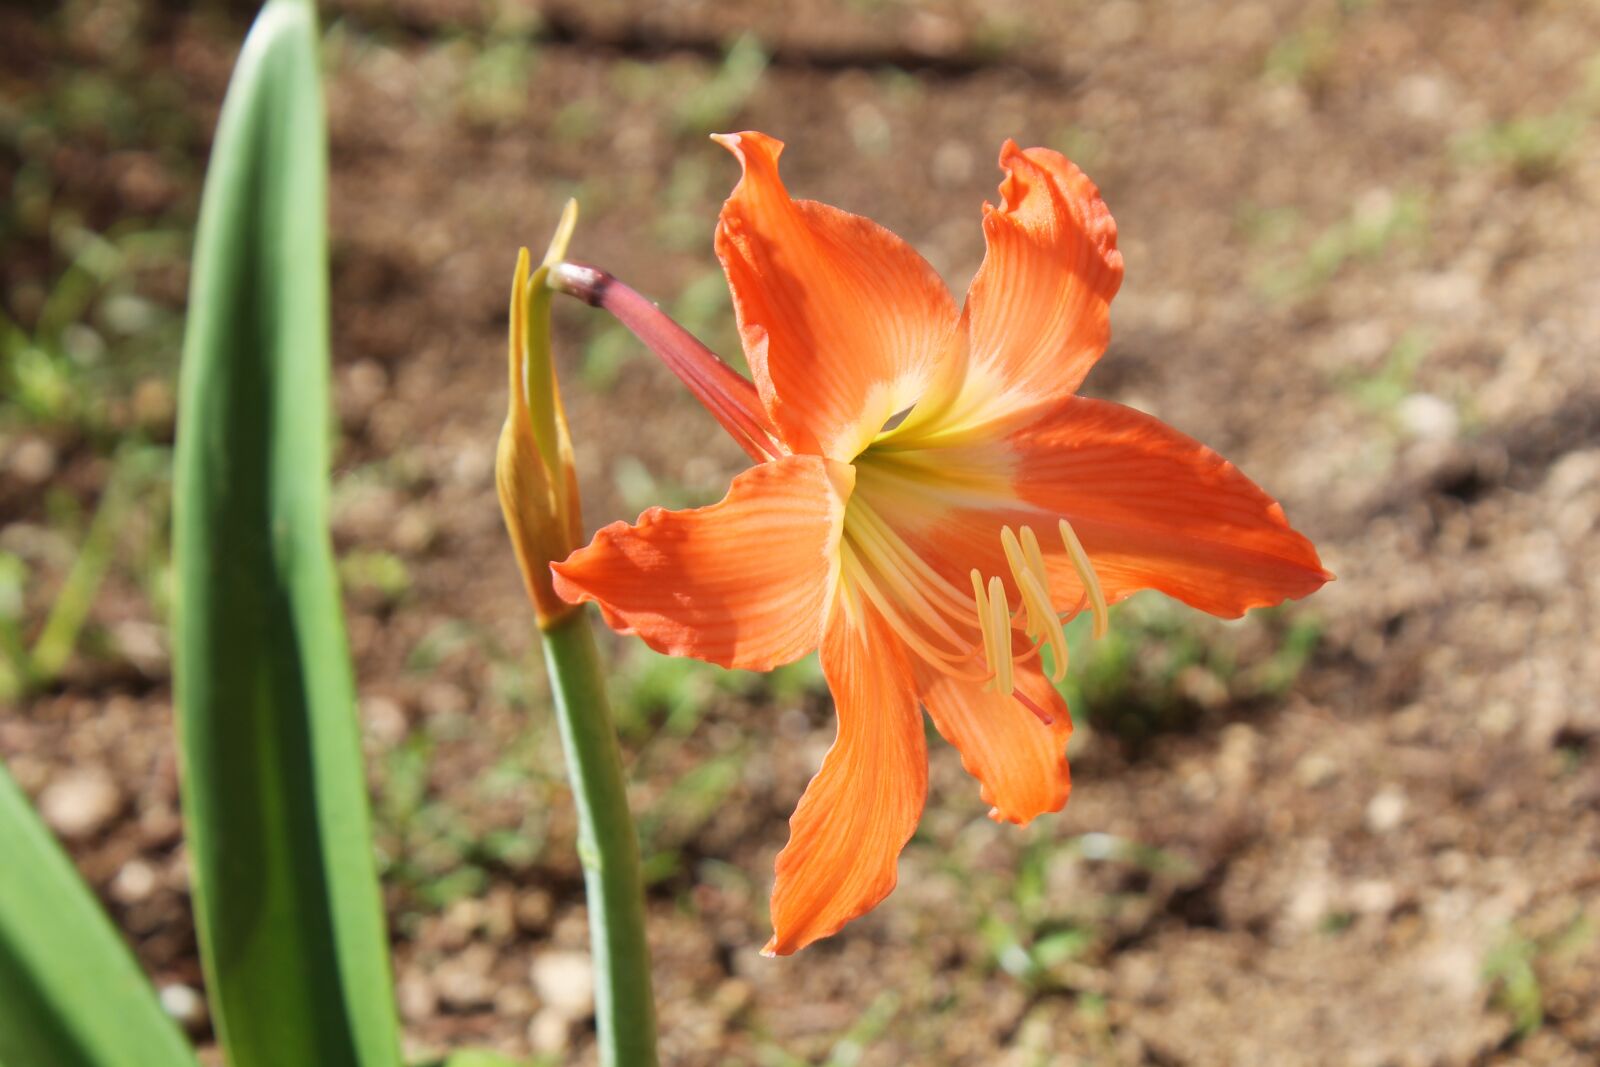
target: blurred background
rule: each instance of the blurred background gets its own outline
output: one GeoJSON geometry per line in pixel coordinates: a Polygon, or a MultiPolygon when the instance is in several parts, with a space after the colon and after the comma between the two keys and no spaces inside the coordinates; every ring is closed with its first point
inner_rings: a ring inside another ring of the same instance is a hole
{"type": "MultiPolygon", "coordinates": [[[[953,751],[935,744],[928,811],[889,901],[841,935],[786,961],[761,960],[772,866],[791,809],[833,735],[832,710],[813,660],[766,676],[729,673],[611,640],[613,683],[644,841],[666,1063],[695,1065],[1590,1064],[1600,1059],[1600,70],[1600,6],[1583,0],[1060,0],[584,1],[338,0],[322,3],[332,149],[335,515],[406,1034],[415,1053],[475,1041],[554,1064],[591,1062],[585,920],[570,804],[527,609],[495,501],[491,463],[504,408],[504,309],[517,245],[544,246],[565,197],[582,201],[574,255],[623,276],[730,359],[738,348],[711,230],[738,168],[705,134],[754,127],[786,139],[790,189],[873,217],[906,237],[962,292],[983,251],[978,215],[1004,138],[1064,150],[1098,182],[1119,224],[1127,271],[1110,350],[1086,390],[1146,409],[1221,450],[1279,498],[1340,579],[1307,602],[1226,624],[1148,596],[1116,610],[1112,637],[1073,656],[1075,794],[1066,811],[1021,830],[993,825],[953,751]]],[[[173,389],[197,196],[222,90],[254,5],[71,0],[0,7],[0,754],[70,849],[192,1037],[209,1043],[177,808],[166,627],[173,389]]],[[[558,304],[558,349],[591,529],[644,508],[712,501],[746,461],[672,377],[598,311],[558,304]]]]}

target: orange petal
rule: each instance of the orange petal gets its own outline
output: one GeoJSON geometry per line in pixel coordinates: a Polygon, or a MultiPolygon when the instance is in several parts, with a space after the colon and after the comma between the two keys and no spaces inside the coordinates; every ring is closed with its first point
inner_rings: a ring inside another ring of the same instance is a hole
{"type": "Polygon", "coordinates": [[[953,334],[957,315],[952,297],[935,271],[904,241],[872,221],[820,203],[791,199],[778,174],[782,143],[761,133],[747,132],[716,137],[742,162],[743,176],[722,209],[714,245],[727,275],[746,355],[764,404],[791,449],[848,461],[867,445],[889,418],[911,404],[922,392],[932,367],[953,334]]]}
{"type": "Polygon", "coordinates": [[[777,874],[771,900],[774,934],[764,953],[784,956],[836,931],[877,904],[895,888],[898,855],[915,830],[924,803],[927,780],[925,740],[905,653],[881,618],[869,606],[841,603],[830,621],[821,649],[821,663],[837,706],[838,736],[790,819],[791,837],[775,861],[777,874]]]}
{"type": "Polygon", "coordinates": [[[1004,420],[1014,424],[1042,405],[1074,393],[1109,342],[1109,305],[1120,286],[1124,270],[1114,222],[1095,185],[1064,156],[1045,148],[1020,149],[1008,139],[998,162],[1007,175],[1000,185],[1002,206],[984,205],[985,258],[971,284],[963,314],[968,349],[940,365],[934,388],[902,428],[902,436],[942,435],[1004,420]]]}
{"type": "Polygon", "coordinates": [[[766,670],[797,659],[817,647],[838,582],[840,534],[845,504],[855,477],[851,467],[812,456],[789,456],[751,468],[735,478],[722,502],[679,513],[651,507],[633,527],[619,521],[597,532],[592,542],[553,567],[555,591],[570,603],[597,602],[608,624],[622,633],[637,633],[653,648],[668,654],[692,656],[735,669],[766,670]]]}
{"type": "Polygon", "coordinates": [[[963,767],[980,782],[982,799],[993,806],[990,817],[1023,825],[1039,814],[1061,810],[1070,794],[1070,775],[1064,751],[1073,729],[1065,703],[1036,666],[1015,665],[1016,686],[1055,720],[1047,726],[1013,696],[985,690],[982,685],[956,679],[925,666],[918,666],[918,687],[921,699],[942,736],[961,752],[963,767]]]}
{"type": "MultiPolygon", "coordinates": [[[[1047,417],[1015,435],[1011,444],[1019,451],[1016,485],[1020,497],[1049,514],[1065,516],[1078,534],[1110,599],[1119,599],[1138,589],[1153,588],[1217,616],[1236,617],[1250,609],[1308,595],[1333,577],[1321,565],[1314,545],[1288,525],[1281,506],[1221,456],[1154,418],[1111,402],[1075,397],[1059,403],[1047,417]]],[[[1051,568],[1052,584],[1076,599],[1079,587],[1065,562],[1051,568]]]]}

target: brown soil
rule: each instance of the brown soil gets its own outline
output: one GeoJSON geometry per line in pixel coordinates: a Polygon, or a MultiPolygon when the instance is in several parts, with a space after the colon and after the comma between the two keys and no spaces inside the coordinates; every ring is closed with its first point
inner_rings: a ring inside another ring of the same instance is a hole
{"type": "MultiPolygon", "coordinates": [[[[890,900],[839,936],[786,961],[762,960],[766,894],[788,815],[833,733],[818,684],[679,674],[627,739],[636,795],[670,864],[650,897],[666,1063],[1587,1065],[1600,1051],[1600,138],[1595,135],[1600,8],[1552,1],[953,4],[868,0],[552,4],[530,35],[486,0],[325,4],[330,34],[339,549],[401,559],[410,583],[398,597],[356,587],[349,597],[409,1043],[417,1052],[473,1043],[591,1063],[592,1038],[552,1015],[529,970],[586,944],[571,817],[519,582],[493,497],[492,450],[503,414],[504,298],[517,245],[541,247],[567,195],[584,206],[574,251],[682,312],[724,352],[731,346],[726,295],[682,308],[685,291],[714,292],[711,224],[737,169],[701,126],[763,129],[789,141],[784,173],[793,191],[873,216],[917,245],[960,292],[982,253],[977,205],[994,194],[993,154],[1004,138],[1065,148],[1094,176],[1116,216],[1128,267],[1112,344],[1088,391],[1139,405],[1221,450],[1279,498],[1340,580],[1289,613],[1321,636],[1286,688],[1254,684],[1290,623],[1277,616],[1231,626],[1182,615],[1184,632],[1216,653],[1177,678],[1179,713],[1128,725],[1103,707],[1075,742],[1072,804],[1024,831],[993,825],[951,750],[935,745],[928,812],[890,900]],[[747,30],[771,61],[754,86],[730,96],[722,49],[747,30]],[[1028,972],[1015,955],[1053,939],[1069,948],[1028,972]],[[686,692],[693,728],[662,722],[661,706],[686,692]],[[421,801],[382,815],[419,765],[421,801]],[[448,881],[465,854],[474,879],[448,881]]],[[[51,689],[0,716],[0,756],[32,794],[88,778],[107,809],[69,845],[158,984],[201,985],[187,901],[160,614],[115,567],[91,618],[111,647],[82,651],[51,689]]],[[[590,526],[632,515],[644,502],[715,498],[743,458],[664,370],[633,350],[606,380],[607,324],[574,304],[556,324],[590,526]]],[[[124,215],[191,218],[203,144],[180,139],[162,153],[64,134],[50,169],[56,199],[102,230],[124,215]]],[[[0,437],[0,547],[25,556],[48,537],[52,485],[90,504],[107,469],[93,445],[63,431],[11,426],[0,437]],[[17,459],[44,440],[55,476],[30,482],[17,459]]],[[[145,61],[183,86],[195,130],[211,128],[243,16],[163,13],[127,2],[144,28],[145,61]]],[[[23,103],[68,69],[115,69],[86,29],[44,11],[0,14],[7,93],[23,103]]],[[[61,265],[19,228],[4,270],[9,314],[61,265]]],[[[39,549],[26,626],[37,628],[71,557],[39,549]]],[[[658,667],[618,641],[619,686],[658,667]]],[[[158,302],[181,298],[182,274],[142,282],[158,302]]]]}

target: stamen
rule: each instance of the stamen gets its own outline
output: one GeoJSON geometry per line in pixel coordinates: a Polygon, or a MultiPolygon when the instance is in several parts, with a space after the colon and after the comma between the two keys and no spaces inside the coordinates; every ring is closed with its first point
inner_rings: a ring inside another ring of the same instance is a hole
{"type": "Polygon", "coordinates": [[[943,603],[946,612],[964,618],[968,606],[959,589],[930,565],[897,535],[885,520],[862,500],[853,499],[847,516],[850,521],[859,520],[863,526],[870,527],[880,543],[892,546],[894,560],[907,568],[910,573],[924,582],[925,592],[943,603]]]}
{"type": "Polygon", "coordinates": [[[994,686],[996,692],[1009,693],[1014,689],[1011,620],[1003,583],[999,576],[989,578],[988,591],[988,603],[990,623],[993,633],[995,655],[990,664],[995,673],[994,686]]]}
{"type": "Polygon", "coordinates": [[[859,508],[850,513],[846,521],[853,543],[861,554],[909,604],[918,617],[924,619],[934,632],[948,642],[960,656],[969,657],[977,651],[970,641],[964,640],[951,625],[946,616],[929,598],[929,593],[940,592],[917,583],[917,575],[907,564],[913,561],[920,563],[912,552],[897,551],[891,534],[877,528],[868,522],[854,522],[857,517],[864,519],[871,514],[870,509],[859,508]]]}
{"type": "Polygon", "coordinates": [[[1023,584],[1026,570],[1022,557],[1020,544],[1014,531],[1008,525],[1001,529],[1001,543],[1008,565],[1021,597],[1025,631],[1031,639],[1037,635],[1037,614],[1028,591],[1023,584]]]}
{"type": "Polygon", "coordinates": [[[1059,531],[1074,568],[1083,586],[1094,616],[1093,636],[1098,639],[1104,636],[1108,628],[1108,607],[1103,589],[1086,552],[1072,527],[1064,517],[1059,522],[1059,531]]]}
{"type": "Polygon", "coordinates": [[[1021,542],[1028,567],[1035,574],[1039,575],[1048,590],[1048,572],[1043,558],[1038,539],[1030,526],[1024,525],[1021,529],[1021,542]]]}
{"type": "Polygon", "coordinates": [[[894,601],[879,589],[868,568],[859,561],[848,541],[841,544],[843,564],[852,582],[884,617],[894,631],[911,649],[931,662],[942,662],[944,672],[963,680],[975,682],[985,681],[985,676],[978,672],[961,670],[961,665],[971,659],[971,652],[965,655],[953,654],[934,647],[915,629],[899,610],[894,601]]]}
{"type": "Polygon", "coordinates": [[[983,580],[979,571],[975,567],[970,573],[974,594],[974,600],[983,643],[986,662],[994,671],[997,659],[996,644],[992,630],[991,614],[983,580]]]}
{"type": "Polygon", "coordinates": [[[1049,643],[1054,661],[1051,676],[1052,681],[1059,682],[1065,677],[1067,666],[1067,645],[1064,630],[1051,602],[1048,573],[1045,569],[1036,537],[1030,527],[1022,526],[1022,542],[1008,525],[1001,532],[1002,546],[1025,608],[1027,622],[1026,633],[1040,643],[1049,643]]]}

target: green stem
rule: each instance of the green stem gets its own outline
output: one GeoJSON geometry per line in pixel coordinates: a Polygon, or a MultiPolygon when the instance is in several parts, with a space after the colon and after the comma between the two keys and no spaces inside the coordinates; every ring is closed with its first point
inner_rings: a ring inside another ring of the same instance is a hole
{"type": "Polygon", "coordinates": [[[65,668],[77,643],[97,593],[111,562],[112,552],[132,496],[133,474],[129,454],[123,453],[113,468],[82,545],[31,652],[28,681],[36,685],[52,683],[65,668]]]}
{"type": "Polygon", "coordinates": [[[577,609],[542,631],[546,661],[579,820],[578,850],[585,876],[595,977],[597,1026],[602,1067],[653,1067],[657,1064],[655,1015],[652,994],[638,840],[628,806],[622,762],[603,681],[600,661],[586,613],[577,609]]]}

